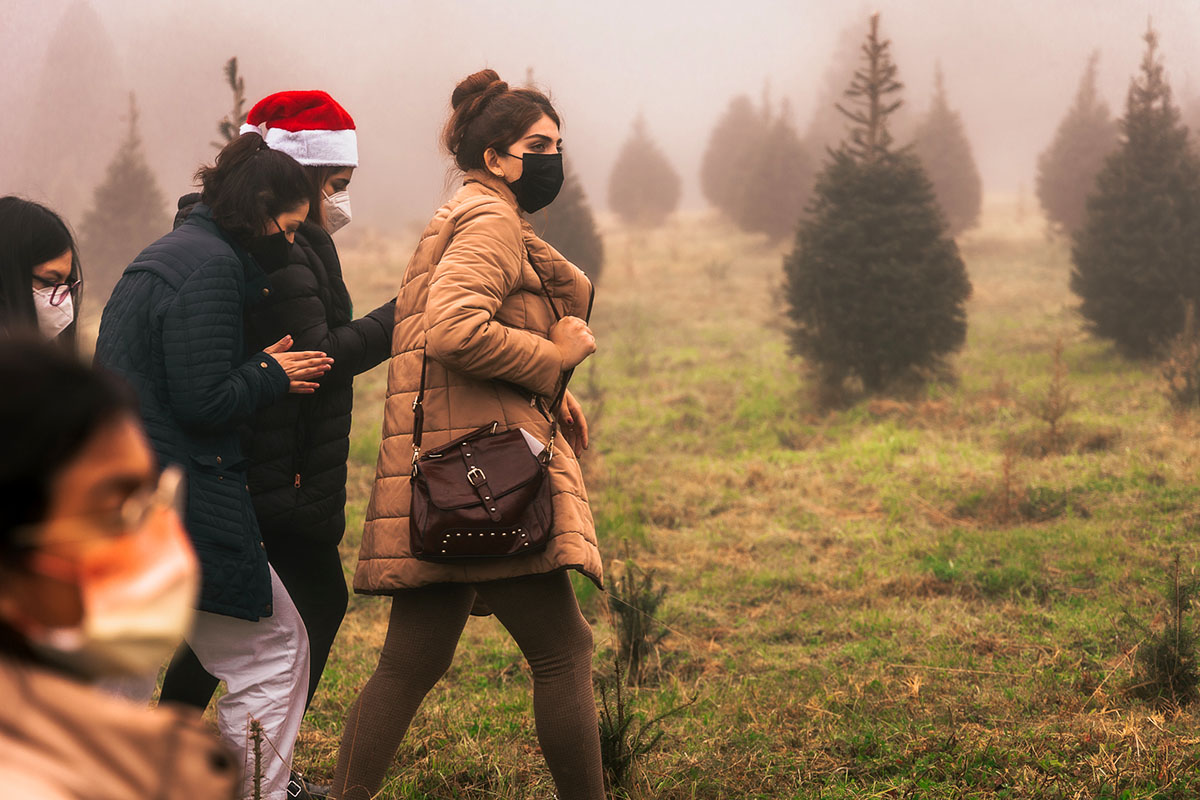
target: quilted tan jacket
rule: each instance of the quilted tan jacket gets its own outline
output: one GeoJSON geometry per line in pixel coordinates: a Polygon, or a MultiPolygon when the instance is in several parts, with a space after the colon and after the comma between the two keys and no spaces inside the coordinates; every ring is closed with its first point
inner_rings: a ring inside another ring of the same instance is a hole
{"type": "Polygon", "coordinates": [[[519,426],[546,443],[551,425],[532,401],[534,395],[544,399],[554,394],[562,372],[561,354],[547,336],[556,319],[538,279],[540,274],[561,315],[588,318],[594,289],[583,273],[542,240],[518,214],[515,197],[506,184],[485,171],[471,171],[456,196],[438,210],[425,230],[406,270],[398,294],[380,452],[354,582],[356,592],[380,595],[436,583],[472,583],[575,568],[601,585],[602,565],[579,462],[562,436],[557,439],[550,470],[555,521],[549,542],[543,552],[460,565],[425,562],[411,556],[409,527],[414,399],[419,388],[423,346],[429,355],[423,447],[427,451],[497,420],[503,430],[519,426]]]}

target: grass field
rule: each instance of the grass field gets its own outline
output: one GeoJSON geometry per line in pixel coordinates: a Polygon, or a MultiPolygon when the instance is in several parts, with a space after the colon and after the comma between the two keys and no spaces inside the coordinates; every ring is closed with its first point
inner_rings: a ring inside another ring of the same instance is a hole
{"type": "MultiPolygon", "coordinates": [[[[990,203],[982,226],[959,241],[975,287],[967,346],[953,362],[958,381],[932,384],[910,397],[867,400],[835,413],[816,409],[798,363],[787,354],[779,291],[781,250],[698,216],[643,236],[609,230],[609,259],[593,319],[602,350],[578,375],[575,390],[592,418],[594,445],[584,464],[606,559],[631,558],[669,588],[659,616],[670,629],[632,703],[651,717],[695,696],[696,704],[660,723],[665,736],[638,766],[630,795],[637,798],[1179,798],[1200,796],[1200,732],[1194,712],[1148,704],[1130,693],[1137,647],[1168,612],[1162,589],[1175,554],[1189,575],[1197,561],[1199,424],[1170,409],[1155,366],[1128,363],[1083,332],[1067,288],[1069,253],[1033,216],[1018,220],[1015,202],[990,203]],[[1044,453],[1044,425],[1028,409],[1051,381],[1054,346],[1061,337],[1075,408],[1053,453],[1044,453]]],[[[530,677],[518,650],[493,617],[469,622],[453,666],[416,718],[380,798],[550,798],[554,792],[534,737],[530,677]]],[[[387,600],[355,596],[298,748],[297,765],[315,779],[331,776],[344,714],[374,666],[386,627],[387,600]]],[[[359,381],[344,562],[351,573],[376,455],[384,375],[379,368],[359,381]]],[[[343,255],[354,296],[364,309],[394,290],[412,242],[364,241],[343,255]]],[[[603,595],[578,582],[580,601],[595,629],[597,681],[612,674],[613,628],[603,595]]]]}

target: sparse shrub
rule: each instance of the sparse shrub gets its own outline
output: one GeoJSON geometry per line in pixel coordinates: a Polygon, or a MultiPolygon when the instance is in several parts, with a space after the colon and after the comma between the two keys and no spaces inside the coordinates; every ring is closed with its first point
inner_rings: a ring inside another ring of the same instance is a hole
{"type": "Polygon", "coordinates": [[[1097,174],[1118,143],[1118,126],[1111,117],[1108,107],[1098,95],[1096,77],[1099,52],[1094,52],[1089,59],[1087,67],[1078,87],[1074,103],[1058,126],[1053,141],[1038,158],[1036,188],[1038,198],[1047,219],[1051,225],[1073,233],[1083,225],[1087,198],[1093,189],[1097,174]]]}
{"type": "Polygon", "coordinates": [[[614,593],[609,595],[610,608],[616,615],[620,659],[627,667],[627,678],[630,686],[639,685],[643,679],[648,659],[669,632],[654,618],[667,592],[667,586],[655,584],[653,571],[643,572],[631,563],[624,579],[614,580],[614,593]]]}
{"type": "Polygon", "coordinates": [[[1178,408],[1194,408],[1200,405],[1200,338],[1197,334],[1195,319],[1195,302],[1190,302],[1186,305],[1184,326],[1179,335],[1173,339],[1167,350],[1166,357],[1161,369],[1166,385],[1166,393],[1169,400],[1178,408]]]}
{"type": "Polygon", "coordinates": [[[939,205],[945,216],[950,235],[955,235],[977,225],[982,205],[982,185],[962,119],[958,112],[951,109],[947,99],[942,72],[939,66],[936,73],[936,90],[930,109],[917,126],[912,146],[920,160],[934,188],[939,205]]]}
{"type": "Polygon", "coordinates": [[[530,223],[538,234],[566,258],[585,272],[593,282],[599,281],[604,265],[604,243],[597,229],[592,211],[581,183],[569,162],[565,162],[565,181],[558,196],[552,204],[528,217],[530,223]]]}
{"type": "Polygon", "coordinates": [[[1137,665],[1131,690],[1138,697],[1149,700],[1184,705],[1194,701],[1200,693],[1200,671],[1197,664],[1197,644],[1195,631],[1188,616],[1200,590],[1200,583],[1194,576],[1182,577],[1180,558],[1177,553],[1166,584],[1167,622],[1159,632],[1143,628],[1145,639],[1137,654],[1137,665]]]}
{"type": "Polygon", "coordinates": [[[892,96],[902,88],[888,51],[890,42],[879,39],[876,14],[863,50],[865,63],[845,95],[854,108],[843,112],[855,125],[850,140],[832,154],[819,177],[808,217],[799,227],[795,248],[784,262],[793,352],[807,359],[826,388],[822,393],[836,399],[847,379],[859,379],[867,393],[880,393],[907,375],[931,373],[944,366],[944,359],[963,345],[966,333],[965,302],[972,288],[953,238],[949,238],[930,183],[917,158],[908,151],[893,151],[886,119],[901,103],[892,96]]]}
{"type": "Polygon", "coordinates": [[[608,197],[610,206],[625,223],[636,227],[649,228],[661,226],[677,208],[681,193],[680,178],[666,157],[649,135],[643,118],[639,116],[634,123],[631,136],[622,147],[610,176],[608,197]]]}
{"type": "Polygon", "coordinates": [[[1047,425],[1041,439],[1042,451],[1047,454],[1063,452],[1066,442],[1062,420],[1079,405],[1067,383],[1068,370],[1063,357],[1064,347],[1063,341],[1060,336],[1056,342],[1053,355],[1051,378],[1043,392],[1025,398],[1022,404],[1027,411],[1047,425]]]}
{"type": "Polygon", "coordinates": [[[222,140],[211,142],[212,146],[219,150],[240,135],[240,128],[246,121],[248,113],[245,109],[245,89],[244,78],[239,74],[237,57],[235,56],[226,63],[224,70],[226,81],[230,87],[233,94],[233,105],[230,113],[218,122],[217,129],[222,140]]]}
{"type": "Polygon", "coordinates": [[[164,196],[143,152],[138,125],[139,114],[134,96],[130,93],[127,135],[109,165],[105,179],[95,190],[92,208],[84,217],[80,226],[80,244],[81,258],[87,266],[88,293],[93,297],[106,300],[124,269],[142,249],[170,230],[170,221],[164,196]]]}
{"type": "Polygon", "coordinates": [[[670,631],[655,617],[668,591],[665,585],[656,583],[654,570],[642,570],[628,557],[628,546],[625,560],[614,573],[608,599],[617,636],[618,654],[630,686],[639,685],[643,678],[648,659],[670,631]]]}
{"type": "Polygon", "coordinates": [[[1186,303],[1200,299],[1200,272],[1197,268],[1197,255],[1200,251],[1200,157],[1191,149],[1158,54],[1156,33],[1151,29],[1145,34],[1146,48],[1139,75],[1132,81],[1121,126],[1122,142],[1098,174],[1095,192],[1088,198],[1086,220],[1074,239],[1071,289],[1082,299],[1080,310],[1093,334],[1113,341],[1124,354],[1138,358],[1152,355],[1183,329],[1186,303]]]}
{"type": "Polygon", "coordinates": [[[600,682],[601,702],[598,718],[601,746],[601,753],[606,785],[611,797],[626,798],[638,762],[657,747],[664,735],[660,724],[666,719],[679,713],[696,702],[698,695],[648,720],[633,707],[625,686],[626,682],[621,659],[616,657],[613,675],[600,682]]]}

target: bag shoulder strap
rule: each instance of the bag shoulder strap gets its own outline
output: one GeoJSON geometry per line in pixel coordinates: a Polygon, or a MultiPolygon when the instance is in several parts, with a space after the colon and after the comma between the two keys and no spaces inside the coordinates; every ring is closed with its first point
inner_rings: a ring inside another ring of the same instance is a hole
{"type": "MultiPolygon", "coordinates": [[[[495,201],[494,197],[484,195],[463,202],[447,217],[437,235],[430,267],[430,279],[433,270],[439,263],[449,245],[458,222],[470,211],[495,201]]],[[[417,395],[412,404],[414,416],[413,449],[413,471],[421,454],[424,417],[423,404],[427,381],[428,356],[423,347],[420,382],[417,395]]],[[[553,446],[556,439],[558,423],[556,412],[563,402],[572,371],[563,374],[558,391],[548,410],[551,427],[550,438],[546,448],[546,462],[553,458],[553,446]]],[[[561,320],[562,316],[550,292],[545,279],[529,259],[529,265],[537,277],[556,320],[561,320]]]]}

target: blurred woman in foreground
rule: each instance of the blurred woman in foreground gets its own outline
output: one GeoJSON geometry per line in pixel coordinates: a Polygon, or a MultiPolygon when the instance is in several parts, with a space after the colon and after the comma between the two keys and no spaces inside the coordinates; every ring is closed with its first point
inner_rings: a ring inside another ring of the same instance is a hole
{"type": "Polygon", "coordinates": [[[0,450],[0,782],[7,796],[43,800],[125,800],[129,798],[230,798],[237,785],[237,768],[195,714],[162,708],[151,711],[91,688],[95,680],[139,675],[157,666],[181,639],[190,619],[200,574],[173,504],[180,476],[173,470],[160,475],[137,420],[135,399],[112,379],[81,365],[55,347],[34,339],[0,339],[0,434],[5,444],[0,450]]]}

